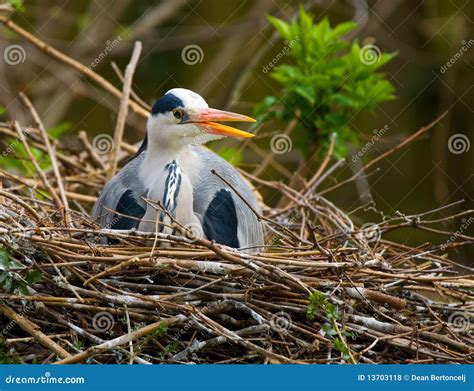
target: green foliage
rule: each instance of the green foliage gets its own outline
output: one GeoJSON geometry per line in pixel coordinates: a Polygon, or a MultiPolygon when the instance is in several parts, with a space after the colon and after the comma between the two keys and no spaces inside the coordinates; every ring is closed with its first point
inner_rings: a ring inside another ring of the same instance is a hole
{"type": "Polygon", "coordinates": [[[16,271],[10,270],[20,268],[23,266],[12,259],[6,249],[0,248],[0,290],[9,293],[20,293],[25,295],[29,294],[28,287],[36,283],[42,278],[42,274],[37,270],[30,271],[23,275],[16,271]]]}
{"type": "Polygon", "coordinates": [[[324,331],[325,335],[332,338],[333,348],[341,352],[342,358],[346,361],[351,360],[349,348],[348,344],[339,338],[339,332],[345,340],[347,337],[354,338],[354,334],[344,329],[338,332],[337,322],[341,317],[334,304],[330,303],[324,294],[318,291],[314,291],[309,296],[309,303],[307,307],[307,313],[306,315],[308,320],[314,320],[317,311],[323,312],[329,322],[322,325],[322,330],[324,331]]]}
{"type": "Polygon", "coordinates": [[[160,325],[153,331],[152,335],[156,337],[162,336],[166,334],[168,330],[168,326],[164,323],[160,323],[160,325]]]}
{"type": "Polygon", "coordinates": [[[25,10],[25,8],[23,4],[23,0],[8,0],[4,2],[11,5],[17,12],[24,12],[25,10]]]}
{"type": "Polygon", "coordinates": [[[173,341],[165,347],[164,351],[160,352],[158,352],[157,357],[162,360],[166,358],[167,354],[173,354],[177,352],[178,347],[178,343],[177,341],[173,341]]]}
{"type": "Polygon", "coordinates": [[[342,342],[339,338],[335,338],[333,341],[333,347],[340,352],[341,352],[342,356],[342,357],[345,361],[349,361],[350,359],[349,349],[347,345],[342,342]]]}
{"type": "Polygon", "coordinates": [[[335,154],[340,157],[347,155],[346,145],[350,143],[357,144],[358,137],[355,131],[351,128],[350,121],[357,114],[364,111],[372,112],[378,103],[394,99],[394,87],[378,69],[391,60],[397,54],[393,53],[381,53],[374,45],[361,48],[357,40],[350,42],[343,37],[357,26],[355,22],[344,22],[332,28],[326,18],[315,24],[312,16],[301,7],[298,19],[289,23],[273,17],[268,17],[271,23],[285,41],[285,50],[281,53],[287,53],[292,60],[292,64],[268,65],[272,68],[271,75],[282,87],[280,97],[268,96],[257,106],[255,114],[258,120],[274,119],[287,121],[298,118],[298,146],[307,154],[311,151],[310,147],[316,145],[328,146],[331,133],[336,133],[335,154]]]}
{"type": "MultiPolygon", "coordinates": [[[[3,140],[4,147],[0,156],[0,167],[7,169],[13,169],[24,175],[30,175],[36,172],[33,165],[30,161],[27,153],[20,139],[10,137],[3,140]]],[[[32,147],[30,143],[30,148],[33,155],[36,159],[43,170],[46,170],[52,165],[48,154],[39,149],[32,147]]],[[[57,139],[70,130],[73,125],[69,122],[63,122],[47,130],[47,132],[53,139],[57,139]]]]}
{"type": "Polygon", "coordinates": [[[307,307],[307,320],[313,320],[317,311],[321,311],[324,312],[329,320],[335,319],[335,320],[339,319],[339,314],[338,314],[334,305],[328,301],[325,295],[318,291],[315,291],[310,294],[309,299],[309,303],[307,307]]]}
{"type": "Polygon", "coordinates": [[[20,364],[21,362],[18,358],[7,351],[6,348],[4,338],[3,336],[0,336],[0,364],[20,364]]]}

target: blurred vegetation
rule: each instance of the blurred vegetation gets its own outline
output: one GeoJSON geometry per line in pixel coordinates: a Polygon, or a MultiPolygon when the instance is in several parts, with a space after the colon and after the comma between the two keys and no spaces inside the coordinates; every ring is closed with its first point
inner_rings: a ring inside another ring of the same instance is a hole
{"type": "Polygon", "coordinates": [[[297,135],[298,147],[307,155],[314,153],[315,146],[323,145],[322,152],[328,147],[331,133],[336,133],[335,154],[338,158],[347,156],[349,144],[359,145],[359,135],[350,127],[350,120],[361,111],[373,112],[376,104],[395,99],[393,84],[378,69],[395,57],[395,53],[380,53],[370,46],[361,48],[357,40],[350,42],[343,37],[355,29],[357,24],[351,21],[340,23],[332,29],[327,18],[318,23],[314,23],[314,17],[300,7],[299,18],[289,23],[274,17],[268,17],[271,23],[285,41],[289,56],[294,60],[293,64],[278,64],[271,73],[271,77],[279,82],[282,88],[280,96],[268,96],[257,106],[255,114],[260,121],[270,118],[288,121],[297,118],[298,122],[298,129],[301,133],[297,135]]]}
{"type": "MultiPolygon", "coordinates": [[[[377,106],[372,114],[364,108],[347,122],[351,140],[360,140],[363,145],[373,137],[373,129],[388,126],[390,130],[364,154],[361,164],[393,147],[400,141],[447,110],[449,115],[425,137],[377,164],[377,173],[367,173],[367,186],[347,186],[325,195],[344,210],[353,211],[357,223],[374,222],[398,212],[414,213],[435,208],[455,200],[466,199],[462,210],[474,208],[473,144],[474,98],[473,47],[465,45],[473,36],[474,7],[464,0],[417,2],[407,0],[335,2],[331,0],[301,2],[315,16],[313,26],[320,25],[326,17],[331,23],[331,31],[352,19],[358,27],[342,36],[348,47],[331,54],[336,60],[348,54],[351,46],[356,43],[362,48],[373,43],[382,50],[399,54],[374,73],[384,71],[397,90],[397,99],[377,106]],[[449,137],[457,133],[465,134],[471,141],[471,149],[466,153],[452,154],[447,147],[449,137]],[[359,208],[365,202],[366,188],[375,208],[359,208]],[[441,71],[454,57],[459,59],[445,71],[441,71]]],[[[248,114],[267,96],[282,97],[286,86],[272,76],[279,65],[298,66],[298,58],[281,50],[284,46],[293,49],[302,45],[301,40],[295,44],[278,34],[266,15],[271,15],[291,26],[299,12],[299,2],[286,0],[228,1],[214,0],[125,0],[106,2],[95,0],[66,1],[60,0],[24,1],[14,0],[23,11],[12,14],[12,20],[86,66],[91,64],[105,52],[107,56],[94,67],[95,71],[121,89],[120,79],[110,65],[114,61],[122,72],[128,64],[134,40],[143,41],[143,53],[136,71],[133,86],[136,93],[150,105],[167,90],[179,86],[198,91],[211,106],[248,114]],[[203,55],[195,65],[182,62],[182,51],[188,45],[199,45],[203,55]],[[280,61],[270,70],[261,68],[275,57],[280,61]],[[123,39],[107,52],[107,42],[116,40],[118,34],[123,39]]],[[[20,45],[26,52],[24,61],[12,66],[0,60],[0,105],[6,107],[7,113],[0,113],[1,120],[17,119],[24,127],[32,122],[17,96],[22,90],[31,99],[46,127],[50,129],[68,120],[73,126],[61,138],[71,148],[82,148],[75,135],[85,129],[91,139],[98,134],[112,134],[115,125],[118,102],[81,75],[51,59],[8,30],[2,28],[0,44],[3,50],[10,45],[20,45]]],[[[275,156],[265,169],[261,168],[269,150],[269,137],[284,130],[288,122],[276,118],[281,105],[275,105],[275,120],[267,121],[251,143],[223,139],[209,146],[251,173],[276,181],[290,182],[308,150],[314,148],[316,137],[321,137],[313,116],[290,135],[294,146],[289,152],[275,156]]],[[[409,244],[445,241],[445,237],[429,232],[407,230],[387,232],[387,238],[409,244]]],[[[146,123],[132,114],[127,120],[126,142],[135,143],[142,139],[146,123]]],[[[474,250],[456,249],[456,258],[472,263],[474,250]]],[[[346,165],[339,168],[337,181],[353,176],[352,166],[346,165]]],[[[278,202],[272,191],[261,188],[266,204],[273,206],[278,202]]],[[[346,110],[340,103],[328,100],[324,103],[335,113],[346,110]]],[[[1,139],[0,153],[5,152],[12,140],[1,139]]],[[[462,223],[456,219],[445,230],[457,230],[462,223]]],[[[310,104],[302,97],[296,97],[302,106],[310,104]]],[[[320,186],[320,191],[333,184],[326,182],[320,186]]],[[[474,224],[465,234],[474,235],[474,224]]],[[[310,170],[319,167],[316,160],[310,170]]],[[[338,148],[338,155],[346,153],[338,148]]]]}
{"type": "MultiPolygon", "coordinates": [[[[5,147],[1,155],[0,164],[0,168],[3,168],[12,170],[23,175],[35,175],[36,171],[28,156],[26,151],[20,139],[18,138],[8,137],[2,140],[2,143],[5,147]]],[[[49,154],[37,148],[30,146],[30,150],[41,168],[45,170],[51,167],[51,162],[49,154]]],[[[72,125],[70,122],[63,122],[55,126],[46,130],[49,136],[53,139],[59,139],[62,135],[67,133],[71,129],[72,125]]]]}

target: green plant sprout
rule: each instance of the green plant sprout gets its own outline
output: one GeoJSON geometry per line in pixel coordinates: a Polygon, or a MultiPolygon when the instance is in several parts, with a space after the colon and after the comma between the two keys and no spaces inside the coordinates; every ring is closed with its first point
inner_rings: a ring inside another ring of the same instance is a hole
{"type": "Polygon", "coordinates": [[[309,302],[306,315],[308,320],[312,320],[315,318],[317,311],[322,311],[329,322],[324,324],[322,328],[326,335],[332,338],[332,346],[341,353],[342,359],[348,362],[356,363],[355,358],[351,355],[349,346],[347,343],[347,337],[354,338],[354,333],[347,331],[344,327],[341,331],[337,323],[337,322],[341,317],[334,304],[330,303],[324,294],[318,291],[314,291],[309,296],[309,302]]]}
{"type": "Polygon", "coordinates": [[[293,61],[273,67],[269,75],[281,85],[281,96],[268,96],[256,107],[255,114],[258,120],[273,119],[287,121],[297,119],[297,132],[294,142],[304,153],[306,157],[314,153],[317,146],[323,146],[322,151],[328,148],[331,134],[336,132],[335,154],[338,158],[347,156],[349,144],[358,144],[359,140],[358,134],[351,127],[351,118],[362,112],[372,112],[378,104],[395,98],[393,85],[386,79],[386,75],[378,70],[395,57],[396,53],[383,53],[373,44],[361,48],[357,40],[349,41],[344,37],[358,25],[351,21],[341,23],[332,28],[326,18],[317,24],[313,20],[313,16],[300,7],[299,18],[289,23],[274,17],[269,17],[270,22],[286,42],[288,57],[293,61]]]}

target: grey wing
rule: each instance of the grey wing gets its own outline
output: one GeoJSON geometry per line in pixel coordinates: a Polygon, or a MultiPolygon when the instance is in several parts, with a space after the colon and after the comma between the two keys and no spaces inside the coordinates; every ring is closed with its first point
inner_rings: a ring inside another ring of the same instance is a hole
{"type": "Polygon", "coordinates": [[[209,239],[235,247],[243,248],[263,246],[263,225],[258,220],[255,214],[241,198],[218,177],[210,172],[213,169],[229,182],[259,215],[261,211],[257,199],[253,191],[233,166],[210,150],[196,146],[191,149],[198,157],[200,164],[201,175],[193,182],[194,210],[203,220],[203,226],[209,239]],[[224,241],[215,240],[221,235],[225,235],[227,232],[229,237],[224,241]],[[234,239],[235,232],[237,231],[238,247],[234,239]],[[227,192],[231,195],[233,203],[227,198],[227,192]],[[217,238],[209,237],[209,233],[217,238]]]}
{"type": "Polygon", "coordinates": [[[145,155],[142,154],[132,160],[105,186],[92,210],[92,217],[102,228],[117,229],[128,229],[137,228],[146,210],[146,204],[141,197],[146,194],[146,190],[138,175],[140,165],[145,155]]]}

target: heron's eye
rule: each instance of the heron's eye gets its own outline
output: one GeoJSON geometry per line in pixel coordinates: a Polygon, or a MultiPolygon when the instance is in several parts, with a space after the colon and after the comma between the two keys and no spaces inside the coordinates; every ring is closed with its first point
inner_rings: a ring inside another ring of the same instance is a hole
{"type": "Polygon", "coordinates": [[[181,109],[174,109],[173,112],[174,117],[178,119],[181,119],[183,117],[184,113],[181,109]]]}

